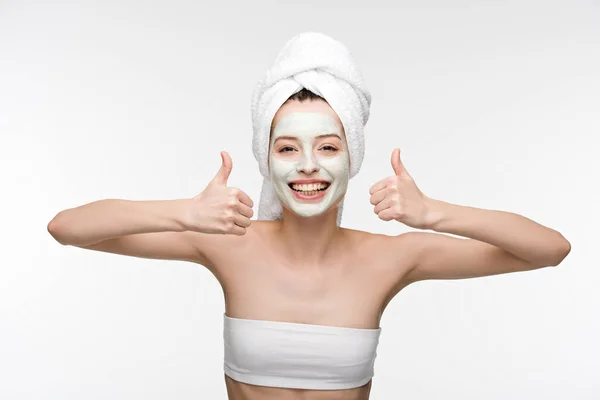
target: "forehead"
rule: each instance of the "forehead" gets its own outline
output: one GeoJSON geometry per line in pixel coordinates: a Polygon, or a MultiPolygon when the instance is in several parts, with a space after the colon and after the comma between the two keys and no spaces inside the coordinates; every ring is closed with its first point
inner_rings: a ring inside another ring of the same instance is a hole
{"type": "Polygon", "coordinates": [[[339,123],[331,116],[326,114],[313,112],[293,112],[281,117],[275,126],[272,134],[274,139],[281,136],[315,136],[325,134],[337,134],[342,138],[342,132],[339,123]]]}
{"type": "Polygon", "coordinates": [[[278,109],[273,118],[271,128],[271,135],[279,123],[281,119],[290,114],[297,113],[317,113],[327,115],[334,119],[338,127],[338,132],[344,133],[343,125],[337,114],[333,109],[326,101],[320,100],[301,101],[293,100],[286,102],[278,109]]]}

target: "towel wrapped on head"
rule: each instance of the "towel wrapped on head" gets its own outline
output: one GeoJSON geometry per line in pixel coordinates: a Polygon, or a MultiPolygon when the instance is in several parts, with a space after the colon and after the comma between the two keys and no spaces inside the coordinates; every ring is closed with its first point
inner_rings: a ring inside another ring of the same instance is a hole
{"type": "MultiPolygon", "coordinates": [[[[371,95],[364,83],[360,72],[347,48],[341,43],[324,34],[313,32],[305,32],[295,36],[286,43],[276,58],[274,63],[258,83],[253,93],[251,106],[253,130],[253,153],[258,162],[263,181],[259,203],[258,220],[276,220],[282,218],[282,205],[276,194],[269,176],[268,164],[269,156],[269,143],[272,120],[281,105],[291,96],[304,88],[325,99],[338,116],[344,128],[350,159],[349,179],[354,177],[360,169],[364,156],[364,127],[368,120],[370,112],[371,95]]],[[[339,206],[337,224],[340,225],[343,206],[343,200],[339,206]]]]}

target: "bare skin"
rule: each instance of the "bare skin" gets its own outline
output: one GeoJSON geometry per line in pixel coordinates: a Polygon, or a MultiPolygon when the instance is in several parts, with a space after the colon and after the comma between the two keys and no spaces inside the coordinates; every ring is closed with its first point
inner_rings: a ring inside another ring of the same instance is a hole
{"type": "MultiPolygon", "coordinates": [[[[220,282],[224,292],[226,314],[231,317],[249,319],[304,323],[361,328],[377,328],[386,305],[397,292],[408,283],[398,286],[402,274],[410,268],[412,258],[407,247],[406,263],[401,267],[388,256],[386,246],[398,246],[398,241],[392,242],[388,236],[341,228],[336,231],[334,248],[318,263],[303,265],[301,260],[291,258],[278,243],[281,239],[282,221],[254,221],[244,236],[237,237],[233,236],[222,237],[205,255],[210,259],[211,270],[220,282]],[[236,248],[235,252],[222,250],[236,248]]],[[[288,400],[304,399],[309,400],[365,400],[369,398],[371,382],[359,388],[328,391],[287,389],[256,386],[238,382],[225,375],[226,386],[231,400],[283,399],[288,400]]]]}

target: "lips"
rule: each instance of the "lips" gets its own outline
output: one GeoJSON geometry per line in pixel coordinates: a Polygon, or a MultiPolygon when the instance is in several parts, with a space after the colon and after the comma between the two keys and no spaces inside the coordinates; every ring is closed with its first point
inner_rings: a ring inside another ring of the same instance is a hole
{"type": "MultiPolygon", "coordinates": [[[[295,190],[291,187],[291,182],[288,186],[293,194],[295,198],[299,199],[300,200],[319,200],[323,198],[327,192],[331,185],[329,182],[321,181],[319,182],[327,183],[327,187],[324,189],[318,191],[317,190],[315,194],[309,195],[305,194],[304,192],[295,190]]],[[[313,191],[309,193],[313,193],[316,191],[313,191]]]]}

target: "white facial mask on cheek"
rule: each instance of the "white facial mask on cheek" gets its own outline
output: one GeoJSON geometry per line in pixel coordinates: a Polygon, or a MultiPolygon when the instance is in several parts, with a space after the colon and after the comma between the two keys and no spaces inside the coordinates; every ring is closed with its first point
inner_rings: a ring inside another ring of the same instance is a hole
{"type": "Polygon", "coordinates": [[[270,178],[277,195],[284,206],[302,216],[307,217],[318,215],[326,211],[338,200],[344,195],[347,189],[349,177],[349,159],[348,150],[340,128],[332,116],[319,113],[298,112],[289,114],[281,118],[273,130],[270,145],[269,163],[270,178]],[[297,199],[288,184],[292,180],[313,178],[330,182],[324,197],[317,200],[303,200],[297,199]],[[327,139],[320,139],[318,146],[313,148],[316,136],[324,134],[337,134],[341,139],[342,149],[336,144],[337,152],[322,149],[327,143],[327,139]],[[281,136],[291,136],[296,137],[297,141],[289,142],[285,145],[278,143],[276,148],[274,142],[281,136]],[[280,153],[276,152],[288,145],[294,148],[280,153]]]}

